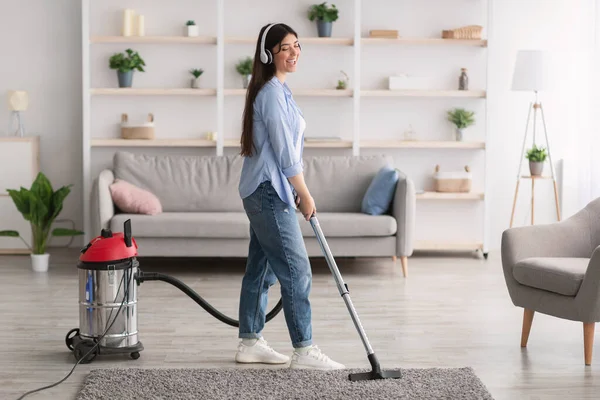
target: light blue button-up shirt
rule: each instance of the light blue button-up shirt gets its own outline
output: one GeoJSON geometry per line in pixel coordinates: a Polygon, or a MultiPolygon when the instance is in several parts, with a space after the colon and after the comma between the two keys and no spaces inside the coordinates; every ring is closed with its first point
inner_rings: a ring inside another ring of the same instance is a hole
{"type": "Polygon", "coordinates": [[[239,186],[239,192],[242,199],[253,193],[261,182],[269,180],[281,199],[296,210],[294,198],[295,190],[287,178],[297,175],[303,171],[302,155],[304,146],[304,122],[302,113],[292,97],[292,93],[287,84],[280,81],[275,75],[260,90],[254,102],[253,129],[253,141],[254,147],[252,157],[245,156],[239,186]]]}

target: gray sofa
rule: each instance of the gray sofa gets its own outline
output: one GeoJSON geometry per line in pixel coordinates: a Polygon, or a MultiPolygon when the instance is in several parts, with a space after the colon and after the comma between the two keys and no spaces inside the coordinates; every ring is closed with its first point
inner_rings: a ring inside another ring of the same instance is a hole
{"type": "MultiPolygon", "coordinates": [[[[103,228],[122,232],[124,220],[131,219],[133,234],[138,244],[140,256],[247,257],[249,241],[249,223],[238,193],[238,186],[243,160],[242,156],[163,156],[137,155],[124,151],[117,151],[114,156],[112,168],[103,170],[94,181],[91,205],[94,235],[98,235],[103,228]],[[108,186],[118,178],[154,193],[162,203],[163,213],[154,216],[120,213],[113,203],[108,186]]],[[[361,213],[361,201],[372,179],[380,168],[387,164],[392,165],[392,158],[381,156],[345,156],[303,157],[305,181],[316,203],[318,218],[334,257],[371,257],[388,256],[401,258],[404,277],[407,273],[407,257],[412,256],[415,219],[416,196],[413,182],[401,173],[394,195],[390,214],[375,216],[361,213]]],[[[310,224],[297,212],[309,256],[323,256],[310,224]]]]}

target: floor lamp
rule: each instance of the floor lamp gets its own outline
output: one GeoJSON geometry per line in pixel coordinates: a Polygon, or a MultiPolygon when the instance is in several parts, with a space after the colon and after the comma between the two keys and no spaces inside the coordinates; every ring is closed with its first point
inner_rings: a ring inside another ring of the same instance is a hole
{"type": "Polygon", "coordinates": [[[519,165],[510,223],[511,228],[513,225],[516,205],[518,194],[519,186],[521,179],[531,179],[532,184],[531,205],[531,224],[534,225],[534,196],[535,180],[544,178],[546,177],[532,175],[526,176],[521,175],[522,164],[524,157],[531,112],[533,109],[533,138],[532,142],[535,147],[536,143],[536,123],[539,110],[543,126],[544,135],[551,172],[551,179],[553,180],[557,217],[560,222],[560,212],[556,179],[547,133],[543,107],[541,102],[538,102],[538,92],[547,88],[549,72],[548,54],[542,51],[536,50],[523,50],[518,52],[513,74],[512,91],[533,91],[535,94],[535,101],[530,103],[528,112],[519,165]]]}

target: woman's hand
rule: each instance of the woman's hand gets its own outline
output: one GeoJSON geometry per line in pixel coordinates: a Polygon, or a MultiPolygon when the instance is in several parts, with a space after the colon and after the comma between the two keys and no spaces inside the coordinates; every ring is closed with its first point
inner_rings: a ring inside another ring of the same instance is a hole
{"type": "Polygon", "coordinates": [[[306,220],[309,221],[312,216],[316,213],[316,208],[314,200],[312,196],[308,195],[303,198],[297,197],[296,200],[296,205],[299,206],[301,212],[306,220]]]}

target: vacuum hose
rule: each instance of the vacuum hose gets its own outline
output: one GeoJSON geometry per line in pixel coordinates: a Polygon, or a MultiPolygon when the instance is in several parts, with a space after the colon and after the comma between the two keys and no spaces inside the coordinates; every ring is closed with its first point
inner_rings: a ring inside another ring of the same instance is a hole
{"type": "MultiPolygon", "coordinates": [[[[147,273],[139,270],[135,276],[136,281],[138,285],[145,281],[163,281],[169,283],[178,288],[196,302],[210,314],[224,323],[235,327],[239,327],[239,321],[231,318],[223,314],[214,308],[193,290],[183,282],[171,276],[159,273],[147,273]]],[[[266,315],[266,321],[268,322],[278,314],[282,308],[282,299],[280,299],[273,309],[266,315]]]]}

